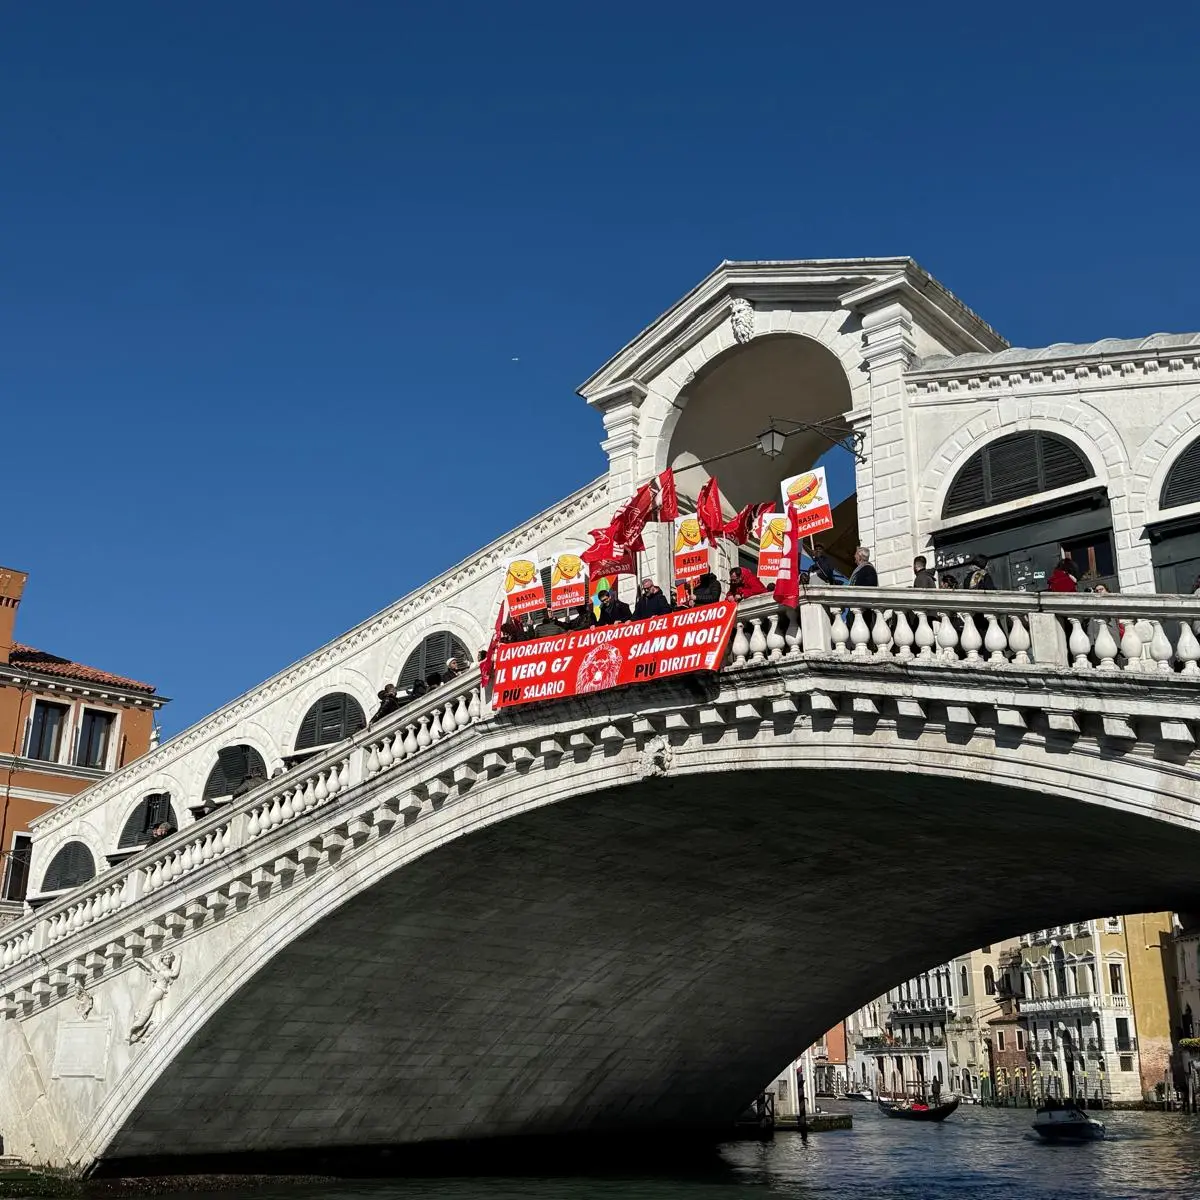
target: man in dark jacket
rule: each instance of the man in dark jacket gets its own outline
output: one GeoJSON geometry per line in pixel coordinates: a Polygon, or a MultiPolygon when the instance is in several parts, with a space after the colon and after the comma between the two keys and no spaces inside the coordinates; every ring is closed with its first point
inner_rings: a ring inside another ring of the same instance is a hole
{"type": "Polygon", "coordinates": [[[600,602],[600,613],[596,623],[599,626],[611,625],[627,622],[633,618],[629,606],[618,598],[616,594],[607,590],[598,592],[598,598],[600,602]]]}
{"type": "Polygon", "coordinates": [[[849,586],[864,587],[878,586],[878,576],[874,565],[870,563],[868,549],[860,546],[856,549],[854,559],[856,564],[848,580],[849,586]]]}
{"type": "Polygon", "coordinates": [[[809,575],[816,575],[816,584],[827,585],[837,585],[839,582],[836,571],[826,552],[824,544],[816,543],[812,557],[812,571],[809,575]]]}
{"type": "Polygon", "coordinates": [[[634,619],[640,619],[664,615],[671,611],[669,602],[660,589],[651,578],[644,578],[642,582],[639,595],[633,613],[634,619]]]}
{"type": "Polygon", "coordinates": [[[711,604],[718,602],[721,598],[721,587],[716,575],[711,572],[707,572],[698,578],[694,590],[694,598],[696,606],[711,604]]]}
{"type": "Polygon", "coordinates": [[[937,585],[934,574],[927,566],[927,560],[925,556],[917,556],[913,563],[914,577],[912,587],[919,589],[936,589],[937,585]]]}

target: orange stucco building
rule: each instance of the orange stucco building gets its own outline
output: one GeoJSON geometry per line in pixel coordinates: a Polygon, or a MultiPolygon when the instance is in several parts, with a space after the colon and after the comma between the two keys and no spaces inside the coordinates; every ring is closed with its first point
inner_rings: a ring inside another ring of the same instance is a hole
{"type": "Polygon", "coordinates": [[[28,574],[0,566],[0,800],[0,921],[19,915],[28,886],[29,822],[147,751],[153,742],[155,711],[166,702],[151,685],[90,667],[17,642],[14,629],[28,574]]]}

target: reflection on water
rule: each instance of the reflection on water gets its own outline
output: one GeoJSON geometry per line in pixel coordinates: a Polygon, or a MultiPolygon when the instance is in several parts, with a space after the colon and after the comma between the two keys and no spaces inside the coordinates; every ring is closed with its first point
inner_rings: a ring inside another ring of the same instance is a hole
{"type": "Polygon", "coordinates": [[[1029,1111],[963,1108],[942,1125],[928,1125],[889,1120],[866,1104],[852,1106],[854,1130],[813,1135],[805,1142],[795,1133],[779,1133],[773,1143],[731,1143],[721,1150],[721,1164],[694,1174],[587,1177],[548,1176],[411,1179],[247,1191],[245,1200],[265,1200],[285,1194],[292,1200],[729,1200],[738,1189],[764,1188],[781,1197],[810,1200],[1052,1200],[1195,1200],[1200,1194],[1200,1118],[1154,1113],[1104,1113],[1111,1140],[1083,1145],[1042,1145],[1031,1132],[1029,1111]]]}

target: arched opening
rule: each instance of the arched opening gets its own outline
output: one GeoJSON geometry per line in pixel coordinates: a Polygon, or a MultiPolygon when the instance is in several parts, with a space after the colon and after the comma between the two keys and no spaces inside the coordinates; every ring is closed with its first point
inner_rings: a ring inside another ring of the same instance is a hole
{"type": "Polygon", "coordinates": [[[267,778],[266,767],[261,755],[252,747],[243,743],[218,750],[218,761],[209,774],[202,793],[202,804],[206,806],[244,793],[267,778]]]}
{"type": "Polygon", "coordinates": [[[1165,518],[1149,527],[1156,591],[1166,594],[1191,594],[1200,576],[1200,513],[1171,519],[1170,510],[1200,504],[1200,437],[1197,437],[1171,467],[1160,493],[1159,506],[1165,518]]]}
{"type": "Polygon", "coordinates": [[[353,696],[339,692],[323,696],[309,708],[302,721],[295,742],[295,751],[301,751],[334,744],[352,736],[364,728],[367,722],[362,708],[353,696]]]}
{"type": "Polygon", "coordinates": [[[1075,564],[1080,589],[1090,589],[1100,582],[1116,589],[1116,562],[1108,497],[1085,453],[1068,438],[1039,429],[1005,435],[982,446],[958,471],[946,495],[941,516],[944,524],[931,535],[938,569],[965,582],[969,562],[975,555],[985,555],[995,587],[1006,590],[1043,591],[1058,560],[1066,558],[1075,564]]]}
{"type": "Polygon", "coordinates": [[[427,635],[408,657],[397,681],[398,690],[402,692],[409,691],[419,682],[431,686],[444,679],[449,658],[454,658],[466,666],[474,659],[460,639],[450,632],[442,630],[427,635]]]}
{"type": "MultiPolygon", "coordinates": [[[[844,418],[853,405],[846,372],[837,356],[814,339],[788,334],[760,336],[715,358],[684,388],[675,404],[682,410],[670,436],[666,462],[676,470],[681,507],[692,509],[702,484],[715,475],[729,513],[749,503],[779,499],[780,480],[816,465],[825,456],[832,500],[837,504],[854,493],[853,458],[833,447],[838,428],[847,429],[844,418]],[[752,444],[773,421],[786,435],[781,454],[771,459],[754,447],[700,466],[695,465],[752,444]],[[824,422],[825,432],[795,426],[824,422]]],[[[852,499],[835,513],[835,527],[823,541],[836,564],[849,571],[858,537],[856,509],[852,499]]]]}
{"type": "Polygon", "coordinates": [[[82,885],[96,876],[95,860],[89,848],[81,841],[72,841],[65,844],[53,857],[43,877],[41,891],[45,893],[61,892],[82,885]]]}
{"type": "Polygon", "coordinates": [[[996,993],[996,983],[994,971],[992,965],[985,965],[984,972],[984,986],[985,994],[993,997],[996,993]]]}
{"type": "Polygon", "coordinates": [[[122,860],[151,842],[153,831],[163,823],[173,831],[178,829],[178,821],[168,792],[150,793],[140,801],[125,822],[118,840],[116,852],[107,856],[110,865],[122,860]]]}

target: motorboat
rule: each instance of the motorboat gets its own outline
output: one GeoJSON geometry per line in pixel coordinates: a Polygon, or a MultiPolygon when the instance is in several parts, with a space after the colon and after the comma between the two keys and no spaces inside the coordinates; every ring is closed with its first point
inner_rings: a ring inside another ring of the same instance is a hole
{"type": "Polygon", "coordinates": [[[844,1100],[872,1102],[875,1098],[873,1090],[869,1087],[863,1087],[863,1088],[846,1091],[840,1098],[844,1100]]]}
{"type": "Polygon", "coordinates": [[[1032,1126],[1036,1133],[1045,1141],[1068,1142],[1077,1142],[1101,1140],[1105,1137],[1105,1125],[1100,1121],[1087,1115],[1082,1109],[1075,1105],[1038,1108],[1032,1126]]]}
{"type": "Polygon", "coordinates": [[[880,1099],[878,1103],[880,1110],[886,1115],[893,1118],[915,1121],[932,1122],[940,1122],[944,1120],[958,1108],[960,1101],[959,1097],[955,1096],[948,1101],[933,1104],[929,1104],[921,1100],[888,1100],[880,1099]]]}

